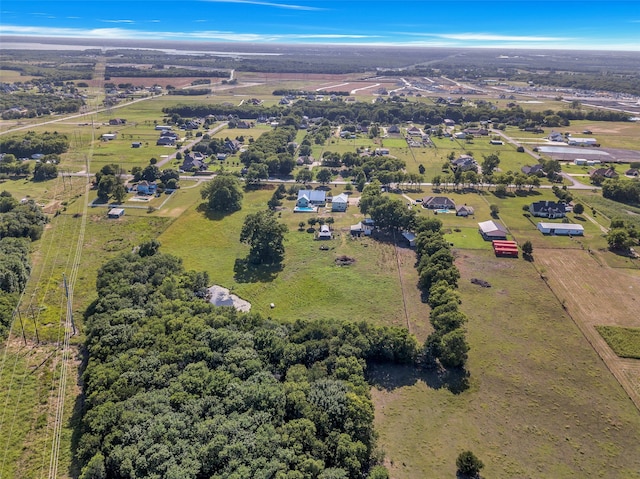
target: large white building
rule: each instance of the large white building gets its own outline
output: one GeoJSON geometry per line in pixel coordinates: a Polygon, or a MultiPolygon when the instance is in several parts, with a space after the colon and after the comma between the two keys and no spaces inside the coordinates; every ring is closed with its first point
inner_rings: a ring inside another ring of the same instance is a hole
{"type": "Polygon", "coordinates": [[[584,229],[582,225],[566,223],[561,223],[539,222],[537,225],[538,230],[543,234],[556,235],[584,235],[584,229]]]}

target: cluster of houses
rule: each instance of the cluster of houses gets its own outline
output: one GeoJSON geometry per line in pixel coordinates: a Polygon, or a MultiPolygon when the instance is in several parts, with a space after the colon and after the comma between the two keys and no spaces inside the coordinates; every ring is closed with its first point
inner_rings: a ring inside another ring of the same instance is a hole
{"type": "MultiPolygon", "coordinates": [[[[304,189],[298,191],[298,194],[295,207],[294,208],[294,212],[310,212],[317,211],[318,207],[322,207],[326,206],[328,199],[324,190],[308,190],[304,189]]],[[[343,193],[331,198],[331,212],[344,212],[348,209],[349,197],[347,194],[343,193]]]]}
{"type": "Polygon", "coordinates": [[[172,131],[171,127],[166,125],[156,125],[155,128],[156,131],[160,131],[160,136],[157,141],[155,145],[162,146],[174,146],[178,140],[178,134],[172,131]]]}
{"type": "Polygon", "coordinates": [[[550,141],[560,143],[565,143],[571,146],[579,146],[583,147],[598,146],[597,139],[592,137],[574,137],[569,134],[564,135],[559,132],[553,131],[546,137],[550,141]]]}

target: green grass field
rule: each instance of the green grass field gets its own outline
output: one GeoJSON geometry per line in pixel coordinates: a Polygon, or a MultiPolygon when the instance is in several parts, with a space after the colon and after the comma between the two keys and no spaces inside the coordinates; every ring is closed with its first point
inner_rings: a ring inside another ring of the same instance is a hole
{"type": "Polygon", "coordinates": [[[502,478],[527,477],[547,478],[596,477],[614,478],[638,477],[640,446],[629,432],[640,429],[640,416],[624,392],[574,325],[531,265],[522,259],[496,259],[491,251],[464,250],[458,252],[456,263],[461,271],[462,310],[470,317],[468,325],[470,388],[461,394],[452,394],[445,386],[448,380],[428,370],[420,374],[400,368],[374,368],[372,375],[378,386],[372,391],[376,407],[376,426],[393,478],[454,477],[456,455],[463,450],[472,450],[485,464],[482,477],[502,478]],[[469,283],[475,277],[490,282],[491,289],[469,283]]]}
{"type": "Polygon", "coordinates": [[[610,326],[598,326],[596,329],[611,348],[619,357],[627,358],[640,359],[640,328],[629,328],[610,326]]]}

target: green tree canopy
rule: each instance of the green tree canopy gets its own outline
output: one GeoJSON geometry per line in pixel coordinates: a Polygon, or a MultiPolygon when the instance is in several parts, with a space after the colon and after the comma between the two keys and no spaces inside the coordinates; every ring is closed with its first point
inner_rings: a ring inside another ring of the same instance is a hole
{"type": "Polygon", "coordinates": [[[240,241],[249,245],[250,249],[248,257],[249,262],[255,264],[276,264],[281,262],[284,257],[284,235],[288,230],[287,226],[277,221],[273,212],[268,210],[265,210],[246,216],[240,237],[240,241]]]}
{"type": "Polygon", "coordinates": [[[235,176],[227,174],[221,174],[216,176],[213,180],[205,185],[201,191],[201,197],[207,201],[208,208],[212,211],[227,213],[233,212],[241,209],[241,204],[243,196],[238,180],[235,176]]]}

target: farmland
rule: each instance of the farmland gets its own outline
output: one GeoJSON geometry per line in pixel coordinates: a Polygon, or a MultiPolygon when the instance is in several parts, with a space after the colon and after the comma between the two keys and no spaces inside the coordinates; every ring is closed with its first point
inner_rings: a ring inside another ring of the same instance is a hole
{"type": "MultiPolygon", "coordinates": [[[[484,461],[486,477],[639,477],[640,446],[635,439],[640,428],[640,368],[638,360],[618,357],[598,332],[598,326],[638,329],[639,260],[609,253],[603,231],[620,212],[620,205],[586,189],[574,195],[598,213],[568,214],[569,221],[585,226],[585,237],[542,236],[523,208],[534,201],[556,199],[548,188],[510,189],[500,196],[489,188],[435,188],[423,183],[400,193],[385,193],[404,202],[441,194],[476,210],[470,217],[434,213],[411,203],[418,215],[440,219],[460,272],[461,309],[468,315],[469,388],[456,390],[458,378],[419,368],[373,365],[368,370],[380,448],[392,478],[453,477],[457,452],[470,448],[484,461]],[[533,261],[497,259],[477,231],[477,222],[491,219],[490,204],[499,208],[498,219],[518,243],[532,241],[533,261]],[[484,289],[470,282],[477,277],[492,285],[484,289]]],[[[20,198],[28,196],[43,204],[51,217],[42,239],[33,244],[31,277],[21,307],[25,334],[17,321],[2,351],[0,394],[4,452],[0,477],[41,477],[54,459],[54,427],[61,398],[65,398],[57,477],[77,477],[80,473],[73,457],[79,408],[84,312],[95,299],[97,270],[106,260],[156,238],[163,252],[178,256],[187,270],[207,271],[211,283],[223,286],[252,304],[252,312],[290,324],[299,319],[365,320],[376,326],[404,326],[422,342],[430,335],[429,310],[420,294],[414,251],[399,242],[351,237],[350,227],[364,218],[356,206],[359,193],[349,189],[351,207],[344,213],[294,213],[295,193],[284,200],[276,218],[287,226],[283,268],[241,269],[249,248],[238,241],[245,216],[265,209],[279,178],[244,192],[242,210],[226,215],[213,214],[205,209],[199,191],[206,179],[183,175],[179,190],[141,205],[125,201],[126,215],[114,221],[106,218],[107,205],[91,208],[97,190],[85,189],[87,176],[68,176],[38,184],[24,179],[4,180],[2,187],[20,198]],[[72,358],[65,363],[61,354],[65,299],[62,277],[75,265],[79,268],[72,306],[79,334],[71,339],[72,358]],[[333,217],[333,239],[320,243],[304,224],[310,216],[333,217]],[[335,260],[342,255],[355,260],[348,266],[338,266],[335,260]],[[62,383],[63,370],[70,380],[62,383]]],[[[158,96],[79,117],[38,125],[29,120],[29,130],[62,132],[71,138],[71,149],[61,157],[60,170],[77,174],[87,167],[91,175],[107,164],[119,164],[126,172],[149,165],[151,157],[161,160],[178,149],[156,146],[154,124],[168,121],[161,109],[178,104],[237,104],[254,96],[272,106],[274,87],[356,92],[357,101],[371,102],[376,88],[397,88],[395,81],[363,79],[360,75],[237,72],[238,85],[214,83],[215,93],[201,98],[158,96]],[[100,133],[117,132],[116,140],[99,142],[100,133]],[[108,125],[113,117],[127,118],[126,125],[108,125]],[[130,147],[133,141],[144,144],[140,149],[130,147]]],[[[424,182],[440,174],[449,154],[500,155],[500,172],[516,171],[535,160],[510,144],[495,146],[484,136],[469,141],[433,138],[433,147],[409,148],[403,137],[371,138],[361,133],[353,140],[333,135],[323,144],[312,144],[315,159],[330,151],[342,154],[362,149],[388,148],[391,156],[405,161],[407,173],[418,173],[421,164],[425,169],[424,182]]],[[[572,130],[592,129],[605,146],[637,148],[638,124],[583,121],[572,123],[572,130]]],[[[246,146],[272,129],[263,123],[248,130],[223,128],[212,136],[217,139],[246,137],[246,146]]],[[[240,154],[209,164],[210,171],[240,172],[240,154]]],[[[350,181],[336,175],[327,188],[330,197],[345,192],[350,181]]],[[[143,81],[185,87],[193,78],[148,79],[143,81]]],[[[507,128],[506,133],[527,143],[536,137],[507,128]]],[[[557,102],[544,99],[539,108],[553,108],[557,102]]],[[[638,209],[631,206],[621,212],[631,217],[638,209]]],[[[0,132],[16,127],[0,122],[0,132]]],[[[284,178],[286,188],[296,185],[291,178],[284,178]]],[[[177,168],[181,162],[174,160],[164,166],[177,168]]],[[[111,80],[136,83],[137,78],[111,80]]]]}

